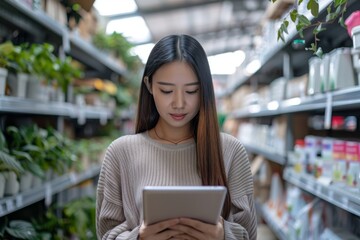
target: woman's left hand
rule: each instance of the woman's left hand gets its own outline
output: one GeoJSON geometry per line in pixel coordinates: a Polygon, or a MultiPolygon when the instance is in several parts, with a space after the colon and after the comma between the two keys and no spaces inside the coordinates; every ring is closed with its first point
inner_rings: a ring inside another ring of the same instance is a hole
{"type": "Polygon", "coordinates": [[[221,218],[216,225],[205,223],[197,220],[186,218],[180,218],[179,224],[172,226],[171,229],[180,231],[184,233],[184,234],[179,235],[174,239],[185,239],[194,240],[192,239],[201,240],[224,240],[224,234],[223,219],[221,218]]]}

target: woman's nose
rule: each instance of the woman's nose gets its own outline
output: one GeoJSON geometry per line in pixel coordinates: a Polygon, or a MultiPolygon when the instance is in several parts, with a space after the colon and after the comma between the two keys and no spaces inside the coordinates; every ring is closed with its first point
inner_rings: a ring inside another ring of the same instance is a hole
{"type": "Polygon", "coordinates": [[[173,107],[176,108],[184,108],[185,104],[185,97],[183,93],[179,91],[176,91],[174,95],[173,107]]]}

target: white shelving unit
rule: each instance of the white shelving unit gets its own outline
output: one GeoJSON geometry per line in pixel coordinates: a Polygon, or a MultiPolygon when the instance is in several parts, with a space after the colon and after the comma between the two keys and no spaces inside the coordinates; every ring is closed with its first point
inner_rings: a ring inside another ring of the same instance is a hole
{"type": "Polygon", "coordinates": [[[360,188],[351,188],[342,184],[334,184],[326,185],[321,183],[317,179],[310,175],[306,174],[302,174],[296,173],[292,168],[286,168],[283,176],[286,181],[324,200],[358,216],[360,216],[360,188]]]}
{"type": "MultiPolygon", "coordinates": [[[[3,35],[9,34],[15,30],[30,36],[29,38],[35,42],[47,42],[53,44],[55,48],[59,50],[59,55],[64,55],[69,56],[77,60],[83,64],[85,68],[85,76],[98,77],[111,80],[115,79],[119,76],[123,76],[127,74],[126,68],[105,53],[100,51],[90,43],[69,32],[66,26],[61,24],[47,15],[44,11],[30,8],[20,1],[14,0],[4,0],[0,2],[0,34],[3,35]]],[[[79,106],[68,102],[44,102],[36,100],[6,96],[0,96],[0,114],[6,118],[13,114],[21,118],[26,116],[40,115],[44,117],[57,117],[58,130],[63,128],[65,118],[76,119],[80,125],[86,122],[87,119],[99,119],[101,124],[104,124],[110,119],[114,117],[114,112],[104,107],[99,107],[83,105],[79,106]]],[[[80,173],[71,172],[45,183],[39,187],[11,196],[6,196],[0,199],[0,218],[42,200],[46,203],[50,203],[53,197],[62,192],[87,180],[93,179],[97,177],[100,171],[100,165],[95,165],[80,173]]]]}
{"type": "Polygon", "coordinates": [[[8,96],[0,96],[0,112],[29,114],[46,115],[62,116],[71,118],[98,119],[102,119],[106,120],[113,117],[113,112],[105,108],[100,107],[88,106],[78,106],[70,103],[62,102],[44,102],[28,99],[26,99],[8,96]]]}
{"type": "Polygon", "coordinates": [[[5,197],[0,199],[0,217],[2,217],[13,212],[28,206],[32,204],[41,200],[45,199],[45,201],[50,203],[53,195],[65,190],[82,182],[88,179],[94,178],[99,174],[100,170],[100,166],[93,166],[84,172],[80,173],[76,173],[72,172],[59,177],[36,188],[28,190],[28,191],[14,195],[15,196],[5,197]]]}

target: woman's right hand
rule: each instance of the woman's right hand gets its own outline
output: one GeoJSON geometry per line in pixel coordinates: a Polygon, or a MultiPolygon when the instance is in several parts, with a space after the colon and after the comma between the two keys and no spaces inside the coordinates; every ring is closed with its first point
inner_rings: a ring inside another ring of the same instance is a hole
{"type": "Polygon", "coordinates": [[[139,232],[139,239],[142,240],[165,240],[170,239],[177,235],[182,234],[182,232],[175,230],[168,229],[171,227],[178,224],[179,223],[179,219],[171,219],[164,221],[160,222],[150,225],[145,225],[144,222],[141,224],[139,232]]]}

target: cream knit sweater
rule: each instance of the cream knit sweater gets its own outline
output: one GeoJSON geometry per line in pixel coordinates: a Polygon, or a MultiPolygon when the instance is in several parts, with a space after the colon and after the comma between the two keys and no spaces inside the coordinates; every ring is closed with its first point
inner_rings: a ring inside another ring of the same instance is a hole
{"type": "MultiPolygon", "coordinates": [[[[143,220],[142,211],[142,188],[147,185],[202,185],[196,169],[196,150],[194,141],[176,145],[159,143],[149,137],[148,132],[139,134],[123,136],[115,140],[107,149],[101,170],[97,190],[97,231],[98,239],[137,239],[140,226],[143,220]]],[[[231,196],[233,206],[230,216],[224,223],[225,239],[256,239],[257,225],[253,194],[253,182],[248,159],[245,149],[237,139],[225,133],[221,133],[221,137],[224,157],[225,169],[228,179],[228,190],[231,196]]]]}

